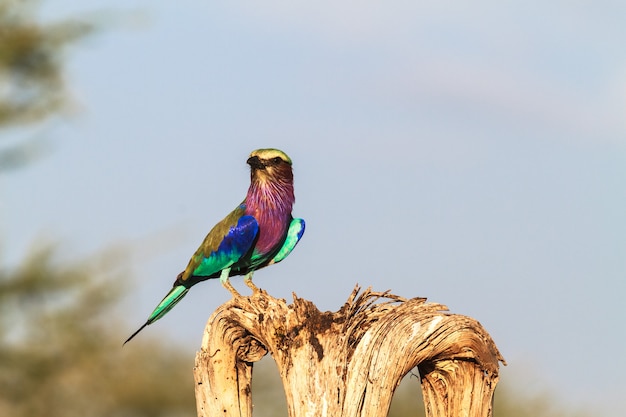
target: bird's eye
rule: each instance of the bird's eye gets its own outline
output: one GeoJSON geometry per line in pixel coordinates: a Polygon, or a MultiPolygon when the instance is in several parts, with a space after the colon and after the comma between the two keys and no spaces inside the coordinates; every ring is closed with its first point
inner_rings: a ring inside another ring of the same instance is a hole
{"type": "Polygon", "coordinates": [[[273,163],[277,164],[281,162],[283,160],[279,157],[274,157],[272,160],[273,163]]]}

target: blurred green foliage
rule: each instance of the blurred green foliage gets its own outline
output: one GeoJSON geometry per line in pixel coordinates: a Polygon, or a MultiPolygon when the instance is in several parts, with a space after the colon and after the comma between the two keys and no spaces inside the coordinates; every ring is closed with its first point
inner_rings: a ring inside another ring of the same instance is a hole
{"type": "MultiPolygon", "coordinates": [[[[69,101],[63,70],[66,49],[95,31],[98,25],[86,19],[67,19],[55,22],[43,22],[38,19],[37,8],[41,2],[34,0],[0,0],[0,128],[28,126],[42,121],[50,116],[58,113],[69,101]]],[[[44,146],[41,139],[31,138],[17,143],[5,144],[0,148],[0,172],[20,168],[42,152],[44,146]]]]}
{"type": "MultiPolygon", "coordinates": [[[[122,339],[131,330],[120,317],[116,303],[124,292],[128,292],[129,279],[123,267],[125,256],[121,252],[105,254],[78,262],[59,261],[58,251],[51,245],[37,246],[17,268],[0,268],[0,416],[14,417],[59,416],[187,416],[195,414],[192,368],[193,352],[184,353],[175,343],[161,344],[146,337],[123,350],[122,339]]],[[[28,125],[41,121],[60,110],[67,100],[63,71],[66,48],[93,31],[95,27],[92,23],[74,19],[44,24],[36,18],[39,2],[31,0],[0,0],[0,128],[28,125]]],[[[33,151],[37,151],[38,142],[30,140],[0,148],[0,170],[19,168],[32,161],[33,151]]]]}
{"type": "Polygon", "coordinates": [[[37,7],[39,2],[31,0],[0,0],[0,126],[37,122],[59,110],[67,99],[63,74],[64,50],[78,40],[83,38],[95,29],[94,24],[84,20],[70,19],[52,23],[44,23],[37,21],[37,7]]]}
{"type": "Polygon", "coordinates": [[[193,415],[195,411],[192,374],[193,352],[183,354],[176,343],[161,344],[146,338],[122,349],[122,335],[130,330],[115,312],[115,305],[128,281],[119,266],[125,257],[119,253],[111,253],[69,265],[56,262],[54,248],[47,246],[36,250],[14,271],[0,271],[0,415],[16,417],[27,416],[164,416],[193,415]]]}

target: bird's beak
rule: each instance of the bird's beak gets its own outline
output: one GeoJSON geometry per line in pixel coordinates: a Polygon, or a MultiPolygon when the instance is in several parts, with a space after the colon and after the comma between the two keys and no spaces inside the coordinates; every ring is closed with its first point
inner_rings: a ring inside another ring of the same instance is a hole
{"type": "Polygon", "coordinates": [[[254,169],[265,169],[265,165],[262,162],[258,157],[259,156],[253,156],[255,157],[251,157],[247,160],[247,164],[248,164],[254,169]]]}

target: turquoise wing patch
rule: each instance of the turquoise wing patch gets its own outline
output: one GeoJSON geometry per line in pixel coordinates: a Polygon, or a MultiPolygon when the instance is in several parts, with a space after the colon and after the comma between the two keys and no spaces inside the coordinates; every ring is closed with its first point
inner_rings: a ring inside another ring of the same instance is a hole
{"type": "Polygon", "coordinates": [[[305,220],[298,218],[292,219],[287,232],[287,236],[283,245],[278,252],[270,262],[269,264],[272,264],[280,262],[289,255],[301,238],[304,232],[305,228],[305,220]]]}

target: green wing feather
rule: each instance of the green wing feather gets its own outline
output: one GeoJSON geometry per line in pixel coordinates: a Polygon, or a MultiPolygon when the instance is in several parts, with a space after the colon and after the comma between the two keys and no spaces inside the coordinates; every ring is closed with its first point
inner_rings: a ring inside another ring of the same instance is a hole
{"type": "Polygon", "coordinates": [[[168,312],[186,295],[189,290],[190,289],[182,285],[178,285],[173,287],[151,314],[148,319],[149,324],[161,318],[168,312]]]}
{"type": "Polygon", "coordinates": [[[305,229],[305,223],[303,219],[297,218],[291,221],[288,229],[286,239],[281,248],[270,262],[269,265],[280,262],[289,255],[299,241],[303,234],[305,229]]]}
{"type": "Polygon", "coordinates": [[[132,339],[142,330],[147,326],[162,317],[174,307],[186,294],[190,289],[182,285],[175,285],[163,299],[150,315],[147,321],[124,342],[124,345],[132,339]]]}

